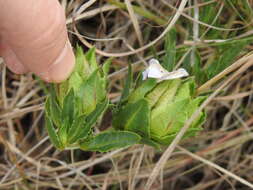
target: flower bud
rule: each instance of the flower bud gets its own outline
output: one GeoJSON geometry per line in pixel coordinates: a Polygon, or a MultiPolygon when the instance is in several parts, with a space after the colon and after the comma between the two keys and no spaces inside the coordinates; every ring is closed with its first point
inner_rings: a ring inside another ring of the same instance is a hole
{"type": "MultiPolygon", "coordinates": [[[[181,79],[165,80],[159,83],[154,79],[150,79],[146,80],[129,95],[127,102],[120,107],[116,113],[114,118],[113,125],[116,129],[132,131],[140,135],[143,143],[151,145],[166,145],[170,144],[185,123],[199,107],[206,97],[196,95],[195,84],[193,78],[188,79],[181,79]]],[[[203,111],[193,122],[185,134],[184,137],[194,136],[197,131],[201,130],[201,126],[205,119],[205,113],[203,111]]]]}
{"type": "Polygon", "coordinates": [[[59,84],[54,85],[50,90],[50,94],[46,102],[46,111],[47,127],[50,138],[53,143],[57,148],[62,149],[69,147],[75,146],[79,141],[90,137],[91,132],[94,125],[102,116],[108,105],[108,101],[106,88],[107,82],[107,75],[109,68],[110,61],[107,61],[101,69],[96,62],[95,51],[96,50],[92,49],[84,55],[82,49],[78,47],[76,55],[76,64],[74,70],[69,78],[65,81],[59,84]]]}

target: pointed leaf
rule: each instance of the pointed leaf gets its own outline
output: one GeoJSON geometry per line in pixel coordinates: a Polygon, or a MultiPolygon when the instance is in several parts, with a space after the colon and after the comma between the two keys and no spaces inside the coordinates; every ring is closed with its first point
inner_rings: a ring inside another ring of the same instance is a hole
{"type": "Polygon", "coordinates": [[[56,148],[61,149],[63,148],[62,143],[60,141],[55,129],[53,125],[53,123],[49,117],[47,115],[46,117],[46,128],[50,139],[52,143],[56,148]]]}
{"type": "Polygon", "coordinates": [[[217,58],[210,66],[206,68],[206,70],[208,74],[208,79],[210,79],[225,69],[233,63],[235,59],[242,51],[242,49],[250,42],[240,42],[239,40],[239,42],[232,44],[225,45],[219,49],[220,51],[221,52],[217,53],[217,58]]]}
{"type": "Polygon", "coordinates": [[[145,80],[137,89],[133,91],[129,97],[128,101],[129,103],[133,103],[139,100],[144,98],[146,94],[152,90],[157,84],[156,79],[147,79],[149,80],[145,80]]]}
{"type": "Polygon", "coordinates": [[[132,84],[133,76],[132,67],[130,63],[128,66],[128,73],[127,78],[125,82],[121,97],[120,102],[120,103],[126,101],[126,100],[128,97],[130,93],[130,91],[132,84]]]}
{"type": "MultiPolygon", "coordinates": [[[[71,131],[75,131],[70,134],[69,142],[71,143],[74,143],[80,139],[86,138],[90,131],[93,126],[98,120],[106,110],[108,106],[109,102],[109,101],[107,98],[105,101],[97,105],[96,109],[90,114],[85,118],[87,120],[85,122],[80,121],[80,125],[74,126],[71,127],[71,131]]],[[[79,118],[82,119],[84,118],[79,118]]]]}
{"type": "Polygon", "coordinates": [[[92,125],[96,123],[100,116],[102,116],[102,115],[106,110],[109,104],[109,100],[107,97],[104,101],[98,104],[97,105],[96,109],[90,114],[87,117],[87,123],[90,125],[92,125]]]}
{"type": "Polygon", "coordinates": [[[156,104],[156,108],[160,106],[162,106],[169,103],[174,100],[174,97],[177,92],[180,85],[182,81],[183,80],[177,79],[173,80],[171,80],[169,86],[165,92],[163,93],[159,99],[156,104]]]}
{"type": "Polygon", "coordinates": [[[62,111],[59,105],[57,103],[55,98],[54,100],[51,94],[47,99],[46,102],[46,111],[48,115],[52,120],[54,124],[58,127],[61,125],[61,117],[62,111]]]}
{"type": "Polygon", "coordinates": [[[75,100],[74,91],[72,88],[64,99],[63,106],[62,114],[62,118],[64,118],[65,122],[72,122],[75,114],[75,100]]]}
{"type": "Polygon", "coordinates": [[[160,144],[151,139],[147,138],[142,138],[140,142],[141,144],[145,144],[153,147],[157,149],[157,150],[161,150],[160,144]]]}
{"type": "Polygon", "coordinates": [[[191,72],[194,77],[195,77],[195,81],[199,84],[201,84],[205,82],[207,77],[206,74],[206,72],[202,69],[201,62],[201,58],[199,53],[196,48],[193,55],[192,54],[190,55],[194,56],[194,61],[195,61],[192,67],[192,72],[191,72]]]}
{"type": "Polygon", "coordinates": [[[85,56],[83,52],[83,49],[79,46],[77,46],[76,51],[76,61],[74,71],[74,73],[78,73],[81,77],[84,73],[83,74],[84,69],[84,64],[85,56]]]}
{"type": "Polygon", "coordinates": [[[60,106],[62,107],[63,105],[64,98],[67,94],[69,90],[69,81],[67,81],[69,80],[65,81],[60,84],[59,83],[58,89],[58,93],[57,98],[60,106]]]}
{"type": "Polygon", "coordinates": [[[69,88],[73,88],[73,89],[75,93],[79,90],[81,85],[83,81],[83,78],[76,72],[72,73],[72,74],[68,81],[69,83],[69,88]]]}
{"type": "MultiPolygon", "coordinates": [[[[171,144],[171,143],[175,138],[177,136],[178,132],[176,132],[160,138],[156,138],[155,141],[163,145],[167,145],[171,144]]],[[[197,133],[201,130],[203,129],[201,128],[189,128],[184,135],[182,139],[187,139],[185,138],[196,136],[196,132],[197,133]]]]}
{"type": "Polygon", "coordinates": [[[98,69],[98,65],[96,60],[95,49],[94,47],[90,49],[89,50],[85,55],[86,59],[88,62],[91,69],[91,73],[92,72],[98,69]]]}
{"type": "Polygon", "coordinates": [[[104,78],[107,78],[110,68],[111,63],[113,58],[108,58],[103,65],[102,68],[104,76],[104,78]]]}
{"type": "Polygon", "coordinates": [[[132,132],[122,131],[112,131],[110,132],[104,132],[97,135],[93,138],[87,141],[83,141],[80,145],[80,148],[84,150],[97,151],[102,152],[106,152],[112,150],[130,146],[136,144],[141,140],[140,136],[132,132]]]}
{"type": "Polygon", "coordinates": [[[165,51],[166,53],[163,59],[162,65],[166,70],[171,71],[174,69],[176,61],[176,41],[177,39],[176,32],[175,28],[172,28],[167,34],[165,40],[165,51]]]}
{"type": "Polygon", "coordinates": [[[113,125],[115,128],[127,130],[135,132],[145,137],[149,137],[150,135],[149,123],[150,115],[150,111],[148,103],[145,99],[142,99],[132,104],[128,104],[123,108],[114,116],[113,125]]]}
{"type": "Polygon", "coordinates": [[[81,133],[82,133],[85,135],[81,137],[84,138],[85,138],[89,135],[91,128],[90,126],[86,125],[86,117],[88,116],[84,115],[81,115],[83,116],[80,116],[73,121],[72,125],[69,130],[68,133],[68,143],[71,144],[75,143],[77,141],[80,134],[81,133]]]}
{"type": "Polygon", "coordinates": [[[82,114],[86,114],[86,115],[90,113],[95,109],[96,105],[96,86],[98,78],[97,74],[98,70],[95,70],[86,81],[84,81],[80,88],[78,94],[77,92],[78,101],[79,101],[78,105],[80,108],[78,109],[82,110],[82,114]]]}
{"type": "Polygon", "coordinates": [[[185,99],[180,101],[169,103],[170,104],[165,104],[153,109],[151,113],[151,125],[150,123],[151,136],[154,137],[154,136],[161,137],[179,130],[180,128],[188,118],[184,108],[186,107],[190,100],[189,99],[185,99]]]}
{"type": "Polygon", "coordinates": [[[66,146],[67,142],[68,129],[70,126],[69,127],[69,123],[70,122],[66,121],[63,120],[62,124],[58,131],[58,136],[64,148],[66,146]]]}
{"type": "Polygon", "coordinates": [[[164,81],[160,83],[150,92],[146,95],[146,99],[147,99],[149,104],[151,108],[155,106],[155,105],[163,94],[165,93],[168,88],[170,84],[170,81],[168,80],[166,81],[164,81]]]}
{"type": "Polygon", "coordinates": [[[196,91],[195,87],[195,83],[193,79],[194,78],[190,78],[186,80],[185,80],[181,86],[179,88],[175,97],[175,101],[177,101],[189,98],[193,96],[194,94],[195,96],[195,91],[196,91]]]}

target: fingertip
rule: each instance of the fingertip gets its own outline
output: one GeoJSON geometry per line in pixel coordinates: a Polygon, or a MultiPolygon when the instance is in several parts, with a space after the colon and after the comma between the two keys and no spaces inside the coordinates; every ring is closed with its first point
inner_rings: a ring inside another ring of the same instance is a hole
{"type": "Polygon", "coordinates": [[[49,68],[48,71],[41,73],[36,74],[41,77],[41,79],[47,82],[59,83],[67,79],[71,73],[74,67],[75,63],[75,57],[71,46],[69,42],[68,41],[60,54],[54,62],[49,68]]]}

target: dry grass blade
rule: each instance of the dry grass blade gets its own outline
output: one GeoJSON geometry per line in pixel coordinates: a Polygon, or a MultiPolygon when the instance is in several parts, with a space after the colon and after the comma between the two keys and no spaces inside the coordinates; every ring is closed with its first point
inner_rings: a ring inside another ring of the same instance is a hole
{"type": "MultiPolygon", "coordinates": [[[[122,57],[131,55],[136,54],[145,50],[150,47],[154,45],[162,39],[175,24],[176,22],[179,18],[183,11],[185,6],[186,6],[187,0],[182,0],[178,9],[177,10],[176,14],[173,17],[168,25],[162,33],[161,35],[151,42],[146,45],[145,45],[142,47],[129,52],[119,53],[110,53],[102,51],[96,48],[96,53],[103,56],[110,57],[122,57]]],[[[75,31],[79,39],[86,47],[91,48],[94,46],[89,43],[89,42],[84,39],[82,39],[82,37],[76,29],[75,27],[75,31]]]]}
{"type": "MultiPolygon", "coordinates": [[[[75,19],[76,21],[81,20],[87,19],[95,16],[102,13],[103,12],[105,12],[117,9],[117,7],[112,5],[106,5],[100,8],[93,9],[89,11],[85,11],[85,12],[76,16],[75,19]]],[[[72,16],[71,18],[68,18],[66,22],[67,25],[72,24],[73,20],[72,16]]]]}
{"type": "Polygon", "coordinates": [[[230,66],[220,73],[214,77],[198,88],[198,92],[200,93],[210,89],[212,85],[216,84],[216,83],[230,73],[234,71],[240,67],[243,63],[244,62],[250,60],[252,60],[253,58],[253,53],[251,53],[253,52],[249,53],[249,55],[243,57],[230,66]]]}
{"type": "Polygon", "coordinates": [[[87,2],[80,6],[76,12],[75,15],[79,15],[89,7],[97,1],[98,0],[91,0],[87,2]]]}
{"type": "Polygon", "coordinates": [[[248,182],[248,181],[238,176],[231,172],[230,172],[227,170],[214,163],[207,160],[197,155],[192,153],[185,149],[179,146],[176,147],[184,153],[199,161],[200,161],[209,166],[214,168],[231,177],[237,180],[243,184],[244,184],[249,187],[252,188],[253,188],[253,184],[248,182]]]}
{"type": "Polygon", "coordinates": [[[132,22],[137,36],[140,46],[143,46],[143,38],[141,32],[140,26],[139,25],[138,20],[135,14],[130,1],[129,0],[125,0],[125,5],[126,3],[127,9],[128,11],[132,22]]]}

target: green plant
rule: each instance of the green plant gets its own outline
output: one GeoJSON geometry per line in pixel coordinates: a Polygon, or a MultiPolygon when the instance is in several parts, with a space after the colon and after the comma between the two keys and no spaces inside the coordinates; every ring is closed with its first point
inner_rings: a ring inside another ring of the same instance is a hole
{"type": "MultiPolygon", "coordinates": [[[[184,124],[199,107],[201,103],[205,100],[206,96],[197,96],[195,84],[193,77],[188,79],[182,79],[166,80],[159,83],[154,79],[148,79],[130,93],[127,99],[118,107],[114,116],[113,125],[117,130],[125,130],[134,132],[138,134],[142,137],[141,143],[159,147],[159,145],[169,145],[183,126],[184,124]]],[[[196,120],[191,125],[184,137],[194,136],[198,131],[202,129],[201,126],[205,119],[205,114],[203,111],[196,120]]]]}
{"type": "Polygon", "coordinates": [[[85,150],[106,151],[124,146],[128,146],[134,144],[139,140],[139,136],[130,132],[121,132],[117,131],[111,132],[104,132],[98,135],[94,135],[93,128],[97,122],[98,123],[109,106],[109,102],[106,89],[107,85],[107,74],[109,70],[110,60],[107,60],[104,64],[102,68],[97,65],[94,48],[92,49],[84,55],[82,49],[78,47],[76,55],[76,65],[74,70],[70,77],[64,82],[59,84],[51,85],[49,92],[50,93],[46,101],[46,125],[48,133],[52,143],[59,149],[62,150],[68,148],[80,148],[85,150]]]}
{"type": "MultiPolygon", "coordinates": [[[[121,101],[116,105],[109,106],[109,101],[107,95],[107,77],[111,60],[107,60],[102,67],[97,65],[94,48],[90,50],[84,55],[81,48],[77,48],[75,69],[69,78],[65,81],[59,84],[50,85],[49,95],[46,101],[46,125],[50,139],[55,146],[61,150],[65,149],[78,148],[86,150],[103,152],[140,143],[154,146],[158,148],[162,145],[168,145],[175,137],[184,124],[198,108],[205,98],[204,96],[197,96],[194,78],[166,80],[162,81],[152,78],[146,80],[142,80],[136,88],[131,88],[132,84],[132,75],[131,66],[129,66],[129,74],[122,94],[121,101]],[[94,133],[94,126],[99,123],[104,113],[108,107],[113,107],[113,127],[97,134],[94,133]]],[[[191,125],[184,137],[193,136],[201,129],[201,125],[205,119],[205,114],[203,111],[196,120],[191,125]]],[[[162,69],[159,63],[154,67],[162,69]]],[[[169,74],[167,70],[162,71],[169,74]]]]}

